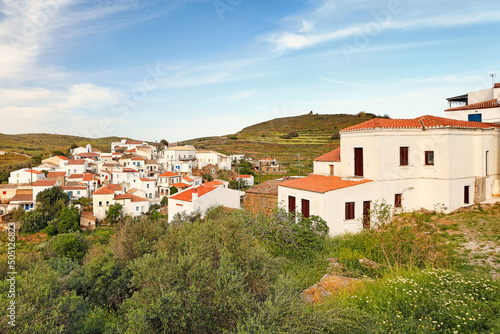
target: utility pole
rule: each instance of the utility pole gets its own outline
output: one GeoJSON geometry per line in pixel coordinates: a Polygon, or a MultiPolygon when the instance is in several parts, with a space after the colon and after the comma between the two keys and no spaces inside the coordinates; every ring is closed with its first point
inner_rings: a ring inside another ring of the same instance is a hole
{"type": "Polygon", "coordinates": [[[299,176],[301,176],[301,175],[300,166],[301,168],[300,159],[300,153],[298,153],[298,157],[299,167],[299,176]]]}
{"type": "Polygon", "coordinates": [[[262,170],[261,166],[261,162],[259,159],[259,185],[261,182],[261,168],[262,170]]]}
{"type": "Polygon", "coordinates": [[[32,163],[32,159],[30,156],[30,174],[31,180],[30,185],[34,184],[33,183],[33,174],[32,163]]]}
{"type": "Polygon", "coordinates": [[[492,81],[492,88],[494,86],[495,82],[496,74],[490,74],[489,76],[491,77],[492,81]]]}

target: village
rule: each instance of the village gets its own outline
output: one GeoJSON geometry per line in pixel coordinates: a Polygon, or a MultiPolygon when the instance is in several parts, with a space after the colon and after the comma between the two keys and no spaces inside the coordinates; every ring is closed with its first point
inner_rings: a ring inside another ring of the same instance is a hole
{"type": "Polygon", "coordinates": [[[229,209],[244,209],[250,212],[271,212],[278,206],[303,217],[318,216],[326,221],[332,235],[360,231],[370,227],[370,213],[377,203],[385,202],[393,207],[393,212],[423,209],[451,212],[460,208],[482,203],[493,203],[500,200],[500,82],[492,87],[446,99],[450,104],[443,117],[426,115],[411,119],[377,118],[340,130],[340,147],[314,159],[313,172],[307,176],[280,176],[285,172],[276,159],[267,158],[256,161],[250,160],[241,152],[227,155],[213,151],[199,150],[192,146],[165,145],[155,146],[146,142],[126,139],[111,143],[110,152],[102,152],[89,146],[71,149],[71,157],[53,156],[43,160],[41,165],[10,172],[9,183],[0,185],[0,218],[5,219],[13,209],[34,210],[37,206],[37,195],[47,189],[59,186],[82,211],[80,225],[81,229],[93,229],[101,222],[105,221],[111,206],[118,202],[124,216],[140,217],[153,208],[160,210],[171,222],[177,214],[202,213],[214,206],[223,206],[229,209]],[[275,174],[277,178],[257,184],[255,175],[260,173],[275,174]],[[251,163],[252,171],[246,174],[238,174],[237,163],[251,163]],[[87,198],[93,211],[86,211],[78,204],[82,198],[87,198]],[[222,170],[226,174],[225,180],[216,178],[222,170]]]}

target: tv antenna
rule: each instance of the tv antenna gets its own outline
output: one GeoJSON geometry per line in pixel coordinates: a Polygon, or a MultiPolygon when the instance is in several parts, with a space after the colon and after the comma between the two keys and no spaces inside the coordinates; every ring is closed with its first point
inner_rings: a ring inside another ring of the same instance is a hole
{"type": "Polygon", "coordinates": [[[492,86],[494,86],[495,82],[496,74],[490,74],[489,76],[491,77],[492,81],[492,86]]]}

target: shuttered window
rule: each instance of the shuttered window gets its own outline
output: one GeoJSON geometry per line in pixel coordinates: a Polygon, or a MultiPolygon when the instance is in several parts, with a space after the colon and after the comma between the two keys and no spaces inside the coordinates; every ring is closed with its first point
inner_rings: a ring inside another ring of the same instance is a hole
{"type": "Polygon", "coordinates": [[[291,213],[295,213],[296,207],[296,198],[292,196],[289,196],[288,199],[288,211],[291,213]]]}
{"type": "Polygon", "coordinates": [[[355,219],[355,202],[346,202],[345,205],[345,220],[351,220],[355,219]]]}
{"type": "Polygon", "coordinates": [[[434,165],[434,151],[425,151],[425,165],[434,165]]]}
{"type": "Polygon", "coordinates": [[[302,199],[301,202],[301,209],[302,215],[304,218],[308,218],[310,215],[310,201],[306,199],[302,199]]]}
{"type": "Polygon", "coordinates": [[[407,166],[409,163],[409,147],[400,147],[400,165],[403,166],[407,166]]]}
{"type": "Polygon", "coordinates": [[[395,198],[394,207],[397,208],[401,208],[402,206],[402,194],[395,194],[395,198]]]}

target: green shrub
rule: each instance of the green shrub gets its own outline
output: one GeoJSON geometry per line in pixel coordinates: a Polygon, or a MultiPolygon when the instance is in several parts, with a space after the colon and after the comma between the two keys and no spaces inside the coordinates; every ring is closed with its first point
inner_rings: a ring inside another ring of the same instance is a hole
{"type": "Polygon", "coordinates": [[[35,210],[30,210],[23,215],[21,220],[21,224],[20,231],[24,233],[35,233],[40,231],[44,229],[47,225],[46,221],[45,221],[43,213],[35,210]]]}
{"type": "Polygon", "coordinates": [[[60,257],[70,258],[75,261],[81,261],[85,255],[87,250],[88,246],[86,242],[80,233],[70,233],[66,234],[60,234],[51,238],[48,245],[48,250],[49,254],[52,253],[60,257]]]}
{"type": "Polygon", "coordinates": [[[491,321],[500,317],[500,287],[498,283],[484,278],[480,278],[442,269],[431,269],[418,272],[410,271],[397,276],[366,284],[365,289],[354,292],[348,299],[361,310],[368,312],[378,318],[376,333],[468,333],[493,331],[500,329],[498,321],[491,321]]]}

